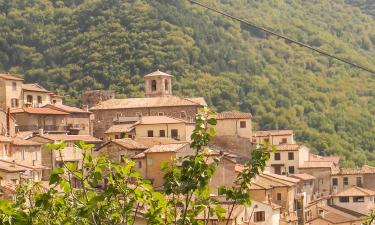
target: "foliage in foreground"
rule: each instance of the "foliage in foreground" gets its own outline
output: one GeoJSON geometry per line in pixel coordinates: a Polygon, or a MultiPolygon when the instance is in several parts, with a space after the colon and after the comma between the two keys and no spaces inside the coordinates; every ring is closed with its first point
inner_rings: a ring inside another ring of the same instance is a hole
{"type": "MultiPolygon", "coordinates": [[[[208,186],[220,159],[208,155],[207,148],[211,139],[215,134],[215,129],[211,127],[216,125],[216,120],[212,118],[212,113],[209,109],[205,109],[196,116],[196,127],[192,135],[191,147],[196,150],[194,154],[177,160],[173,164],[166,163],[161,166],[165,169],[163,192],[156,192],[149,183],[135,170],[133,161],[126,159],[124,164],[109,161],[105,156],[94,157],[90,150],[94,146],[79,142],[76,147],[83,151],[83,162],[79,165],[72,163],[64,163],[63,167],[54,169],[51,174],[49,182],[52,187],[48,190],[44,189],[39,183],[26,182],[17,187],[17,194],[14,202],[2,200],[0,204],[0,224],[9,225],[31,224],[36,225],[49,224],[53,225],[64,224],[93,224],[98,225],[127,224],[134,224],[136,218],[144,218],[148,224],[177,224],[181,225],[194,224],[204,224],[204,220],[196,221],[197,215],[204,213],[205,220],[214,215],[222,219],[226,210],[219,205],[217,200],[212,196],[208,186]],[[74,188],[73,184],[79,184],[79,188],[74,188]]],[[[239,173],[234,187],[220,187],[220,193],[226,195],[227,200],[232,201],[233,205],[228,213],[231,214],[235,204],[251,205],[248,189],[249,181],[262,171],[270,155],[269,149],[258,145],[252,152],[252,159],[246,163],[244,171],[239,173]]],[[[62,154],[65,145],[62,141],[49,145],[51,150],[55,150],[62,154]]]]}

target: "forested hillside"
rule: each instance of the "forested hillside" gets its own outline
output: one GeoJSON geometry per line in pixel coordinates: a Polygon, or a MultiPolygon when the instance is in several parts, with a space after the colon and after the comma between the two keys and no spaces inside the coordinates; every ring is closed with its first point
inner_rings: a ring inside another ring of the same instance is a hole
{"type": "MultiPolygon", "coordinates": [[[[175,77],[174,93],[188,96],[204,96],[210,105],[218,110],[239,109],[253,114],[257,129],[295,129],[298,140],[305,143],[321,154],[329,155],[334,154],[342,156],[344,167],[367,162],[375,164],[375,75],[355,69],[270,36],[192,5],[184,0],[0,0],[0,70],[23,74],[27,82],[38,82],[49,89],[67,95],[67,103],[78,105],[82,91],[92,89],[113,89],[122,97],[142,96],[142,75],[157,69],[172,73],[175,77]]],[[[200,0],[218,8],[314,46],[375,69],[375,20],[372,16],[370,4],[360,0],[279,0],[200,0]]]]}

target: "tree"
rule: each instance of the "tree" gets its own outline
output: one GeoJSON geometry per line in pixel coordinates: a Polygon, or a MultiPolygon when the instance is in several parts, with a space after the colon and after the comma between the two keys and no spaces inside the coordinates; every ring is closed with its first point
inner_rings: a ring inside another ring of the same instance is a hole
{"type": "MultiPolygon", "coordinates": [[[[195,149],[195,154],[171,162],[162,163],[161,167],[165,170],[163,192],[155,192],[149,182],[134,170],[135,163],[125,157],[123,164],[109,161],[105,156],[94,157],[90,150],[94,146],[79,142],[75,146],[83,151],[83,159],[81,164],[73,163],[63,163],[62,168],[56,168],[52,171],[49,181],[51,188],[47,190],[42,187],[40,183],[26,182],[18,186],[14,202],[0,200],[0,212],[1,224],[91,224],[99,225],[114,224],[133,224],[140,215],[150,224],[174,224],[178,225],[201,224],[214,215],[223,220],[224,210],[219,204],[218,200],[212,196],[208,184],[215,171],[219,159],[215,157],[210,158],[208,147],[211,139],[215,134],[216,119],[212,118],[213,112],[205,107],[196,117],[196,126],[192,135],[191,148],[195,149]],[[201,213],[206,213],[203,221],[195,219],[201,213]]],[[[233,200],[233,206],[239,204],[250,204],[250,197],[248,193],[248,188],[252,179],[263,169],[270,154],[269,148],[258,146],[252,153],[252,159],[244,165],[244,171],[238,174],[238,178],[233,188],[221,188],[221,193],[226,195],[228,200],[233,200]]],[[[49,145],[49,149],[57,151],[62,155],[65,143],[57,142],[49,145]]]]}

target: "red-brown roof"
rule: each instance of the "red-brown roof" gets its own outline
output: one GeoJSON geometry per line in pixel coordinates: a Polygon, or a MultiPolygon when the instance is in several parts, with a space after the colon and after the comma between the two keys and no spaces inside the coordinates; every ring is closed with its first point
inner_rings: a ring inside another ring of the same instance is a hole
{"type": "Polygon", "coordinates": [[[353,186],[335,195],[335,196],[339,197],[352,196],[375,196],[375,192],[371,190],[355,186],[353,186]]]}
{"type": "Polygon", "coordinates": [[[282,144],[275,146],[277,151],[297,151],[304,145],[300,144],[282,144]]]}
{"type": "Polygon", "coordinates": [[[170,144],[160,145],[156,145],[150,148],[143,152],[146,153],[155,153],[172,152],[177,152],[181,149],[187,146],[189,144],[187,143],[180,143],[176,144],[170,144]]]}
{"type": "Polygon", "coordinates": [[[13,76],[9,74],[0,73],[0,78],[2,78],[6,80],[22,81],[23,81],[23,79],[15,76],[13,76]]]}
{"type": "Polygon", "coordinates": [[[44,134],[42,135],[36,135],[39,137],[44,138],[48,140],[55,141],[83,141],[89,143],[102,143],[103,141],[90,135],[76,135],[58,134],[44,134]]]}
{"type": "Polygon", "coordinates": [[[47,108],[40,108],[24,107],[26,108],[11,109],[10,112],[11,114],[24,113],[32,114],[37,115],[68,115],[70,114],[59,110],[58,110],[47,108]]]}
{"type": "Polygon", "coordinates": [[[36,142],[28,140],[26,140],[21,138],[16,137],[12,138],[12,144],[16,146],[41,146],[41,143],[36,142]]]}
{"type": "Polygon", "coordinates": [[[23,90],[30,91],[40,92],[47,93],[51,93],[51,92],[47,90],[38,84],[36,83],[32,83],[28,84],[23,84],[22,87],[23,90]]]}
{"type": "Polygon", "coordinates": [[[303,173],[300,174],[290,174],[290,177],[292,177],[302,180],[314,180],[317,178],[309,174],[303,173]]]}
{"type": "Polygon", "coordinates": [[[157,71],[150,73],[144,76],[144,77],[148,77],[161,76],[173,77],[173,76],[164,72],[162,72],[158,70],[157,71]]]}
{"type": "Polygon", "coordinates": [[[375,174],[375,167],[370,166],[366,165],[362,166],[364,167],[358,168],[340,168],[334,175],[338,174],[339,175],[347,175],[364,174],[375,174]]]}
{"type": "Polygon", "coordinates": [[[184,106],[206,106],[207,104],[202,105],[203,101],[202,100],[198,101],[197,98],[190,99],[188,98],[184,98],[176,96],[166,96],[164,97],[140,98],[115,99],[110,99],[99,103],[91,108],[89,110],[101,110],[116,109],[139,108],[167,107],[184,106]]]}
{"type": "Polygon", "coordinates": [[[122,139],[116,139],[108,142],[103,145],[99,148],[94,151],[100,151],[100,149],[101,149],[107,145],[113,143],[123,147],[129,150],[146,150],[148,147],[130,138],[126,138],[122,139]]]}
{"type": "Polygon", "coordinates": [[[42,107],[45,108],[49,108],[58,110],[63,111],[69,113],[82,113],[91,114],[91,112],[87,111],[84,110],[79,108],[66,105],[60,104],[51,105],[53,104],[48,104],[42,107]]]}
{"type": "Polygon", "coordinates": [[[253,116],[249,113],[247,113],[236,111],[223,111],[225,112],[218,113],[216,117],[217,120],[226,119],[251,119],[252,117],[253,116]]]}
{"type": "Polygon", "coordinates": [[[313,154],[310,154],[309,161],[319,161],[334,162],[336,164],[338,164],[340,159],[340,157],[334,156],[321,156],[313,154]]]}

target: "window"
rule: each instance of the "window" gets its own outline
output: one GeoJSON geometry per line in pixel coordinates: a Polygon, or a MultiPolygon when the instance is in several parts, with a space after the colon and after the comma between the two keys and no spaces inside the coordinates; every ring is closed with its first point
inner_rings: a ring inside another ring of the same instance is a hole
{"type": "Polygon", "coordinates": [[[56,100],[51,101],[54,103],[52,104],[56,104],[56,100]]]}
{"type": "Polygon", "coordinates": [[[246,128],[246,121],[240,121],[240,128],[246,128]]]}
{"type": "Polygon", "coordinates": [[[138,168],[142,168],[142,161],[138,161],[138,168]]]}
{"type": "Polygon", "coordinates": [[[343,197],[339,197],[339,201],[343,203],[349,202],[349,197],[345,196],[343,197]]]}
{"type": "Polygon", "coordinates": [[[181,111],[180,116],[180,118],[185,119],[186,117],[186,112],[185,111],[181,111]]]}
{"type": "Polygon", "coordinates": [[[332,184],[333,186],[337,186],[338,184],[338,179],[337,178],[333,178],[332,180],[332,184]]]}
{"type": "Polygon", "coordinates": [[[281,201],[282,196],[281,193],[277,193],[277,200],[280,201],[281,201]]]}
{"type": "Polygon", "coordinates": [[[156,91],[157,87],[156,89],[157,85],[156,80],[152,80],[151,83],[151,89],[152,91],[156,91]]]}
{"type": "Polygon", "coordinates": [[[359,187],[363,186],[362,185],[362,178],[360,177],[356,177],[356,185],[359,187]]]}
{"type": "Polygon", "coordinates": [[[178,130],[176,129],[171,129],[171,138],[176,139],[178,139],[178,130]]]}
{"type": "Polygon", "coordinates": [[[353,202],[364,202],[364,197],[362,196],[354,196],[353,198],[353,202]]]}
{"type": "Polygon", "coordinates": [[[282,138],[282,141],[281,139],[280,144],[287,144],[287,138],[282,138]]]}
{"type": "Polygon", "coordinates": [[[37,100],[38,104],[42,104],[42,97],[41,96],[37,96],[37,100]]]}
{"type": "Polygon", "coordinates": [[[17,83],[16,82],[12,82],[12,90],[15,91],[17,90],[17,83]]]}
{"type": "Polygon", "coordinates": [[[121,155],[120,158],[120,162],[123,162],[121,163],[125,162],[125,158],[126,156],[125,155],[121,155]]]}
{"type": "Polygon", "coordinates": [[[153,137],[154,136],[153,131],[154,130],[148,130],[147,133],[148,133],[148,137],[153,137]]]}
{"type": "Polygon", "coordinates": [[[18,107],[19,105],[19,100],[15,98],[12,98],[11,101],[11,107],[18,107]]]}
{"type": "Polygon", "coordinates": [[[115,139],[119,139],[119,135],[115,135],[115,139]]]}
{"type": "Polygon", "coordinates": [[[148,166],[152,166],[153,162],[153,160],[148,158],[147,160],[147,164],[148,166]]]}
{"type": "Polygon", "coordinates": [[[168,80],[165,80],[165,91],[169,91],[169,85],[168,80]]]}
{"type": "Polygon", "coordinates": [[[31,95],[27,95],[27,103],[32,103],[33,101],[33,96],[31,95]]]}
{"type": "Polygon", "coordinates": [[[265,211],[258,211],[260,212],[255,212],[254,221],[254,222],[258,222],[265,221],[265,211]]]}
{"type": "Polygon", "coordinates": [[[348,177],[344,177],[343,180],[343,185],[348,185],[349,181],[348,183],[348,177]]]}
{"type": "Polygon", "coordinates": [[[165,137],[165,130],[160,130],[159,133],[159,137],[165,137]]]}
{"type": "Polygon", "coordinates": [[[159,111],[158,116],[164,116],[164,112],[160,112],[159,111]]]}
{"type": "Polygon", "coordinates": [[[274,160],[280,160],[281,158],[281,157],[280,153],[275,153],[274,156],[274,160]]]}
{"type": "Polygon", "coordinates": [[[295,166],[289,166],[289,173],[292,174],[295,172],[294,167],[295,166]]]}
{"type": "Polygon", "coordinates": [[[294,153],[292,152],[288,152],[288,160],[294,160],[294,153]]]}
{"type": "Polygon", "coordinates": [[[266,138],[262,141],[265,143],[269,143],[269,138],[266,138]]]}

